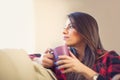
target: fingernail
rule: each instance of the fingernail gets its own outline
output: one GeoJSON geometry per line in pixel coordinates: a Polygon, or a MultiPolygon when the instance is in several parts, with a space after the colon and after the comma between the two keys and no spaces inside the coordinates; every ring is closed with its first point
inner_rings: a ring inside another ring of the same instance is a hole
{"type": "Polygon", "coordinates": [[[54,65],[57,65],[57,62],[54,62],[54,65]]]}
{"type": "Polygon", "coordinates": [[[55,59],[58,60],[58,56],[55,56],[55,59]]]}
{"type": "Polygon", "coordinates": [[[57,69],[59,69],[58,65],[56,68],[57,69]]]}

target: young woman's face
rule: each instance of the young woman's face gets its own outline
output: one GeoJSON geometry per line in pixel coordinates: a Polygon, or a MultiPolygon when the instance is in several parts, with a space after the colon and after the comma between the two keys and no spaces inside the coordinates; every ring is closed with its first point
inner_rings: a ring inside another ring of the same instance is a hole
{"type": "Polygon", "coordinates": [[[66,22],[65,29],[64,27],[63,34],[63,38],[65,42],[66,45],[74,47],[81,44],[82,42],[83,44],[83,38],[76,30],[72,25],[71,21],[68,19],[66,22]]]}

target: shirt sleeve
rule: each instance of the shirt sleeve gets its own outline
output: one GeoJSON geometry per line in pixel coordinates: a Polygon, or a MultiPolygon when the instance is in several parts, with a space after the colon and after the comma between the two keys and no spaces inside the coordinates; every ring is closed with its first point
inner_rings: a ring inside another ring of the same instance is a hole
{"type": "Polygon", "coordinates": [[[110,53],[111,55],[109,57],[107,62],[109,63],[107,64],[108,66],[107,72],[108,80],[111,80],[115,75],[120,74],[120,56],[115,53],[116,52],[112,52],[110,53]]]}
{"type": "Polygon", "coordinates": [[[108,52],[108,54],[104,56],[103,57],[100,61],[102,61],[98,64],[100,65],[96,67],[99,67],[99,72],[97,72],[101,75],[99,75],[97,80],[112,80],[112,79],[115,75],[120,74],[120,56],[114,51],[110,51],[112,52],[108,52]]]}
{"type": "Polygon", "coordinates": [[[40,58],[41,56],[41,54],[39,53],[32,53],[34,54],[29,54],[30,59],[32,59],[32,60],[37,57],[40,58]]]}

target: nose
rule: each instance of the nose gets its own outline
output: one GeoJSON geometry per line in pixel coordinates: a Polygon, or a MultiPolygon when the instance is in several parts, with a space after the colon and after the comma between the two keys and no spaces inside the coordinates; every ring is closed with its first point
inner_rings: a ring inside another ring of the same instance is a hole
{"type": "Polygon", "coordinates": [[[63,34],[67,34],[68,32],[67,28],[64,28],[63,30],[63,34]]]}
{"type": "Polygon", "coordinates": [[[63,34],[67,34],[68,32],[68,30],[66,26],[63,30],[63,34]]]}

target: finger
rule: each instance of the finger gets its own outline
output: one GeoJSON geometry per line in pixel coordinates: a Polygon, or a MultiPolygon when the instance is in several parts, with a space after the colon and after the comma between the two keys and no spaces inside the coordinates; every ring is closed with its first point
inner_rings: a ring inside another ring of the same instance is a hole
{"type": "Polygon", "coordinates": [[[42,65],[46,67],[47,66],[53,66],[53,62],[54,64],[53,60],[46,58],[42,60],[42,65]]]}
{"type": "Polygon", "coordinates": [[[53,51],[51,48],[47,48],[47,50],[43,53],[47,53],[45,54],[50,53],[53,51]]]}
{"type": "Polygon", "coordinates": [[[53,54],[47,53],[49,54],[45,54],[44,53],[43,58],[47,58],[52,59],[54,58],[53,54]]]}
{"type": "Polygon", "coordinates": [[[67,69],[73,66],[72,64],[65,64],[58,66],[58,69],[67,69]]]}
{"type": "Polygon", "coordinates": [[[70,68],[66,69],[65,69],[60,72],[64,73],[67,73],[72,72],[72,69],[70,68]]]}
{"type": "Polygon", "coordinates": [[[69,53],[70,51],[70,55],[72,58],[76,58],[76,57],[70,50],[69,53]]]}
{"type": "Polygon", "coordinates": [[[53,66],[52,64],[43,63],[42,65],[46,68],[49,68],[53,66]]]}
{"type": "Polygon", "coordinates": [[[56,62],[56,66],[57,65],[67,64],[71,62],[72,61],[66,60],[59,60],[56,62]]]}
{"type": "Polygon", "coordinates": [[[53,64],[53,60],[48,58],[45,58],[41,61],[44,63],[53,64]]]}
{"type": "Polygon", "coordinates": [[[44,53],[48,53],[49,52],[49,48],[47,48],[44,53]]]}
{"type": "Polygon", "coordinates": [[[58,60],[70,59],[71,59],[69,56],[65,55],[60,55],[59,57],[58,55],[58,60]]]}

